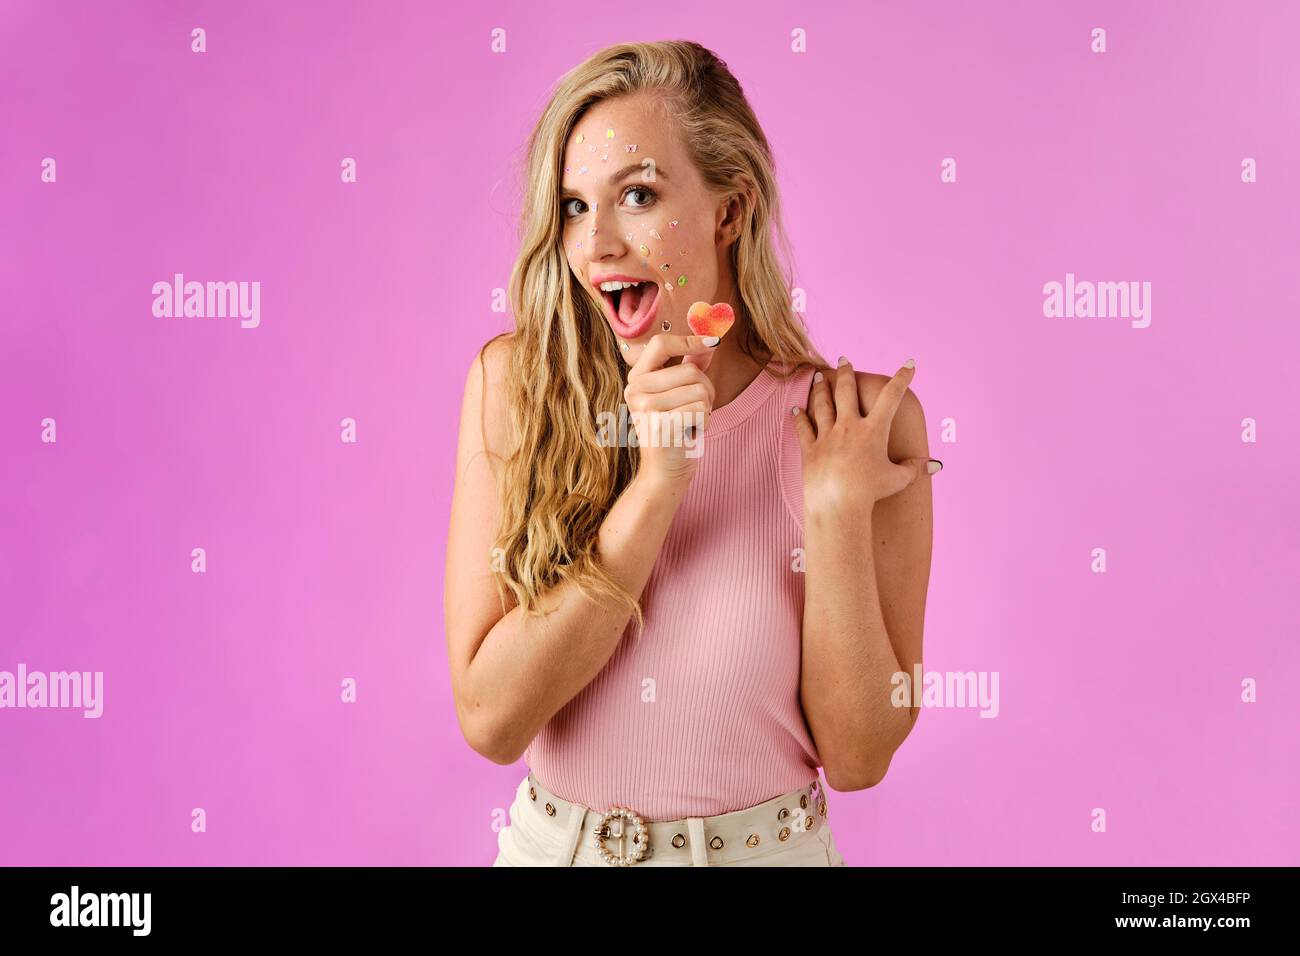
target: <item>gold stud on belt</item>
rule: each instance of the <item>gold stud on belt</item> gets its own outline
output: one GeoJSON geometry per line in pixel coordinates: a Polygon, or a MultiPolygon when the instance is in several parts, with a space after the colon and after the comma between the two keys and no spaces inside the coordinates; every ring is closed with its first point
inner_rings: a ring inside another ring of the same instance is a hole
{"type": "MultiPolygon", "coordinates": [[[[641,817],[629,808],[619,807],[612,807],[600,817],[595,826],[595,842],[600,856],[607,864],[619,866],[630,866],[645,858],[649,843],[648,829],[641,817]],[[620,840],[620,854],[615,854],[605,847],[605,839],[611,836],[616,837],[620,840]],[[633,833],[631,854],[624,854],[626,830],[629,825],[633,833]]],[[[673,837],[675,846],[677,837],[673,837]]]]}
{"type": "Polygon", "coordinates": [[[678,833],[672,837],[671,842],[672,846],[679,849],[684,846],[686,842],[685,838],[682,834],[678,833]]]}

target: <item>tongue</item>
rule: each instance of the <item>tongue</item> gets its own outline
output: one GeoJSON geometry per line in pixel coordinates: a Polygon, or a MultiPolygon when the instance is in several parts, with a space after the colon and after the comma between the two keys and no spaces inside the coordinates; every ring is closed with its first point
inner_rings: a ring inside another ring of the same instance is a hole
{"type": "Polygon", "coordinates": [[[657,284],[647,282],[637,286],[624,289],[620,296],[618,313],[620,320],[631,327],[644,318],[657,293],[657,284]]]}

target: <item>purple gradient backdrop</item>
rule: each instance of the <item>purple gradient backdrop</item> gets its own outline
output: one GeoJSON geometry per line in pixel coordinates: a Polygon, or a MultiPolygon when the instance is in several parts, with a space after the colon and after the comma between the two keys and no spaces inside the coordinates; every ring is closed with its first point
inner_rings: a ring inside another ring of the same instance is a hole
{"type": "Polygon", "coordinates": [[[1000,671],[1001,716],[928,711],[877,789],[830,796],[837,841],[850,864],[1300,864],[1297,764],[1297,404],[1292,393],[1300,306],[1300,7],[1291,3],[710,4],[670,2],[604,10],[505,2],[448,12],[419,3],[0,3],[0,268],[4,283],[0,669],[104,671],[105,714],[0,709],[0,864],[487,864],[523,765],[499,768],[472,752],[458,733],[447,676],[440,593],[460,394],[473,352],[508,321],[489,307],[511,268],[521,147],[558,75],[603,45],[627,39],[693,38],[716,50],[740,77],[774,145],[810,330],[820,351],[884,373],[914,355],[935,458],[936,543],[926,633],[927,669],[1000,671]],[[151,285],[179,271],[191,279],[262,282],[262,321],[153,318],[151,285]],[[1151,281],[1153,320],[1044,318],[1041,286],[1069,272],[1083,279],[1151,281]],[[358,419],[358,444],[339,442],[340,419],[358,419]],[[340,704],[340,679],[358,679],[359,702],[340,704]],[[1107,28],[1109,52],[1089,52],[1092,27],[1107,28]],[[358,183],[339,182],[344,156],[358,159],[358,183]],[[58,444],[38,440],[44,417],[58,419],[58,444]],[[1107,549],[1109,573],[1090,573],[1092,548],[1107,549]],[[1259,681],[1259,703],[1240,702],[1242,678],[1259,681]],[[944,156],[957,158],[958,183],[939,182],[944,156]],[[489,52],[492,28],[507,29],[508,53],[489,52]],[[1090,832],[1091,808],[1107,809],[1108,833],[1090,832]],[[208,549],[208,573],[190,572],[193,547],[208,549]],[[190,52],[192,27],[207,29],[208,53],[190,52]],[[808,53],[790,53],[792,28],[807,29],[808,53]],[[1246,416],[1259,420],[1258,444],[1239,440],[1246,416]],[[1240,182],[1245,156],[1258,160],[1259,182],[1240,182]],[[208,832],[191,833],[191,808],[207,810],[208,832]],[[58,183],[39,181],[45,156],[57,159],[58,183]]]}

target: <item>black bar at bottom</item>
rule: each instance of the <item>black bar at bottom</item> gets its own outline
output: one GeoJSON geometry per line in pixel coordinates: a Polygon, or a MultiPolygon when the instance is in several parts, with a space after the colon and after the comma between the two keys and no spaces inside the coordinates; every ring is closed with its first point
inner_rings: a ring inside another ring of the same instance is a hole
{"type": "Polygon", "coordinates": [[[989,940],[1097,937],[1187,941],[1196,937],[1230,945],[1256,929],[1286,930],[1294,898],[1296,868],[847,868],[796,871],[777,868],[735,868],[707,879],[671,874],[679,868],[602,868],[571,868],[558,873],[499,868],[16,868],[0,870],[0,922],[7,942],[38,937],[47,942],[68,935],[81,944],[151,939],[204,943],[318,939],[326,943],[404,939],[454,943],[470,930],[477,946],[524,937],[566,945],[584,938],[594,945],[683,942],[678,932],[695,925],[706,933],[767,932],[767,927],[812,930],[820,940],[837,923],[864,943],[885,936],[920,942],[950,936],[989,940]]]}

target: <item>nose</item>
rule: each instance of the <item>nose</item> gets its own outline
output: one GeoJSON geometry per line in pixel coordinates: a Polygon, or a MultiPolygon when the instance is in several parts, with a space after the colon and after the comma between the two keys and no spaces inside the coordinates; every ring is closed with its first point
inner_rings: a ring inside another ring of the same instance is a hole
{"type": "Polygon", "coordinates": [[[620,258],[626,253],[626,242],[624,237],[619,234],[617,218],[612,210],[597,208],[590,217],[588,231],[592,228],[596,229],[595,234],[588,237],[591,245],[591,257],[593,261],[606,261],[620,258]]]}

